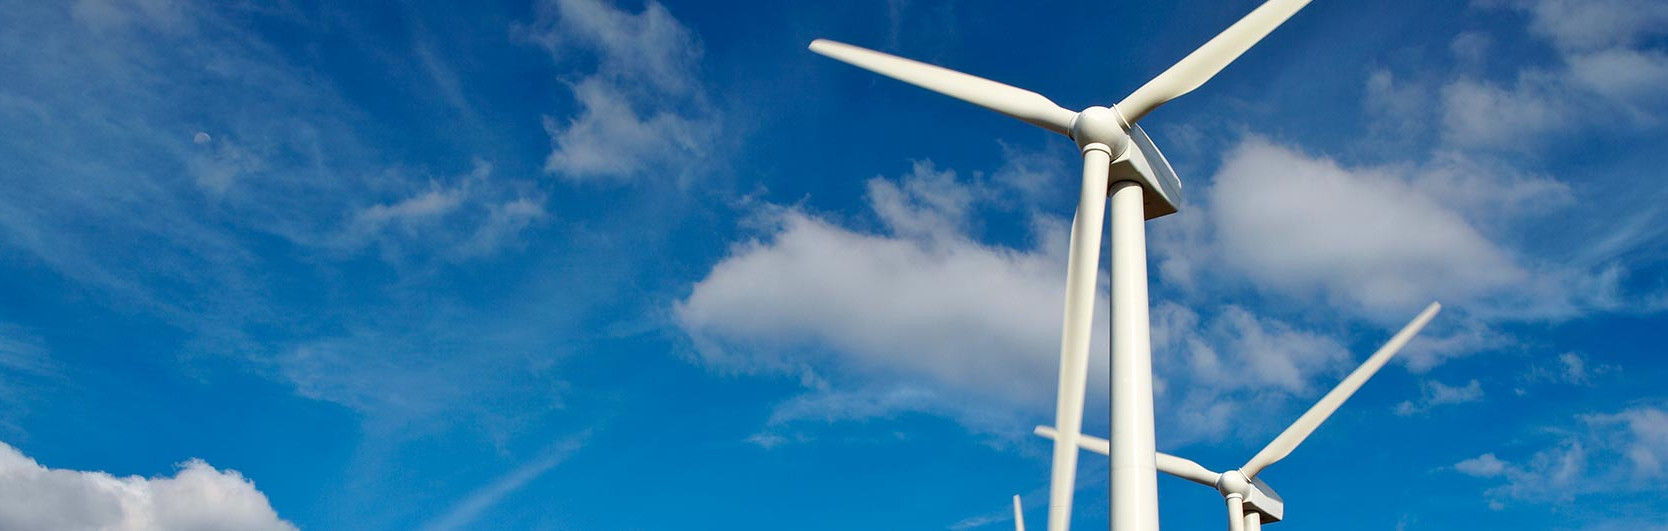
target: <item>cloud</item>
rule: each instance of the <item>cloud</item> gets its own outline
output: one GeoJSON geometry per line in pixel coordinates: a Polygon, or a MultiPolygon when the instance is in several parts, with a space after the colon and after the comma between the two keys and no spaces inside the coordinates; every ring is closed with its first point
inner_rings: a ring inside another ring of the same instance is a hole
{"type": "Polygon", "coordinates": [[[1498,477],[1506,471],[1506,463],[1500,460],[1492,452],[1475,458],[1468,459],[1455,464],[1454,469],[1469,476],[1484,478],[1498,477]]]}
{"type": "Polygon", "coordinates": [[[1191,295],[1212,294],[1247,286],[1263,295],[1304,304],[1319,304],[1380,325],[1398,324],[1431,300],[1442,300],[1451,310],[1403,358],[1411,369],[1428,370],[1450,357],[1509,344],[1510,339],[1494,330],[1502,322],[1565,319],[1628,305],[1619,288],[1622,271],[1610,266],[1586,268],[1573,264],[1529,259],[1536,255],[1506,246],[1529,218],[1567,206],[1567,188],[1559,182],[1445,152],[1423,162],[1350,168],[1252,135],[1230,150],[1202,193],[1204,201],[1190,218],[1154,226],[1153,249],[1163,281],[1191,295]]]}
{"type": "Polygon", "coordinates": [[[1434,380],[1427,380],[1422,383],[1423,395],[1418,401],[1403,401],[1395,407],[1395,414],[1402,416],[1409,416],[1419,413],[1427,412],[1436,406],[1474,402],[1482,399],[1484,393],[1478,380],[1473,379],[1468,384],[1461,386],[1450,386],[1434,380]]]}
{"type": "Polygon", "coordinates": [[[1252,436],[1283,428],[1262,422],[1278,415],[1257,415],[1247,419],[1240,411],[1283,411],[1297,406],[1300,399],[1317,397],[1326,389],[1314,383],[1323,376],[1341,375],[1353,365],[1350,353],[1337,340],[1237,306],[1205,307],[1209,314],[1169,301],[1156,304],[1152,316],[1157,408],[1167,412],[1161,419],[1161,430],[1176,444],[1218,439],[1238,430],[1252,436]]]}
{"type": "Polygon", "coordinates": [[[1611,430],[1609,436],[1620,441],[1624,453],[1631,464],[1634,479],[1653,480],[1668,477],[1668,442],[1668,413],[1661,409],[1650,407],[1638,407],[1614,414],[1589,416],[1584,419],[1589,425],[1601,430],[1611,430]]]}
{"type": "Polygon", "coordinates": [[[10,433],[25,433],[15,424],[28,410],[29,397],[45,382],[61,377],[59,365],[52,357],[40,338],[21,327],[0,322],[0,427],[10,433]]]}
{"type": "Polygon", "coordinates": [[[1530,0],[1512,4],[1531,15],[1530,29],[1534,33],[1550,40],[1561,49],[1578,51],[1637,45],[1647,38],[1665,33],[1664,27],[1668,27],[1668,6],[1649,0],[1530,0]]]}
{"type": "Polygon", "coordinates": [[[533,185],[504,175],[429,178],[432,172],[388,161],[357,134],[356,120],[365,114],[308,65],[297,64],[244,24],[267,14],[243,12],[238,5],[194,5],[156,0],[125,2],[18,4],[0,22],[0,50],[41,50],[15,54],[0,101],[0,158],[7,160],[7,194],[0,196],[0,243],[18,257],[49,270],[109,305],[150,315],[184,330],[222,352],[263,350],[243,336],[249,328],[285,328],[288,313],[275,310],[273,279],[286,279],[285,267],[353,274],[336,259],[375,242],[390,261],[456,260],[490,255],[518,244],[520,231],[542,217],[544,198],[533,185]]]}
{"type": "Polygon", "coordinates": [[[106,473],[46,468],[9,445],[0,442],[0,510],[0,528],[19,531],[124,530],[203,531],[233,529],[250,531],[271,530],[293,531],[298,528],[280,518],[254,484],[234,470],[219,470],[196,458],[181,464],[175,476],[146,478],[138,476],[116,477],[106,473]]]}
{"type": "Polygon", "coordinates": [[[1492,508],[1502,509],[1515,503],[1572,503],[1583,497],[1596,494],[1643,493],[1653,492],[1668,475],[1668,412],[1653,406],[1639,406],[1616,413],[1589,414],[1578,417],[1579,424],[1572,430],[1560,430],[1561,435],[1549,445],[1534,451],[1522,460],[1501,459],[1493,452],[1456,463],[1453,470],[1469,476],[1497,481],[1483,493],[1492,508]]]}
{"type": "MultiPolygon", "coordinates": [[[[973,238],[977,217],[1013,195],[997,192],[1024,188],[1007,178],[970,179],[919,161],[901,179],[872,179],[866,183],[868,207],[881,230],[867,233],[796,207],[764,206],[756,215],[764,236],[736,244],[673,308],[674,319],[695,346],[696,360],[714,371],[798,377],[807,392],[778,404],[755,442],[768,447],[801,438],[790,431],[796,423],[884,418],[910,411],[951,417],[974,432],[1005,435],[1050,412],[1056,383],[1066,241],[1065,220],[1033,214],[1030,247],[1018,249],[982,243],[973,238]]],[[[1246,406],[1280,410],[1321,392],[1313,383],[1318,375],[1339,375],[1350,366],[1350,352],[1334,338],[1237,305],[1205,305],[1196,310],[1172,302],[1158,302],[1152,311],[1156,385],[1167,433],[1181,441],[1225,436],[1243,421],[1233,413],[1246,406]]],[[[1090,408],[1104,403],[1106,314],[1098,312],[1091,350],[1090,408]]],[[[1104,289],[1096,308],[1106,307],[1104,289]]]]}
{"type": "Polygon", "coordinates": [[[474,169],[468,174],[445,182],[430,180],[426,186],[394,200],[358,208],[349,215],[349,220],[329,241],[328,245],[346,251],[356,250],[375,242],[392,258],[427,250],[454,259],[476,258],[490,255],[515,241],[522,230],[547,216],[543,198],[532,191],[519,189],[494,179],[492,165],[484,161],[476,161],[474,169]]]}
{"type": "MultiPolygon", "coordinates": [[[[797,208],[765,206],[757,215],[766,237],[739,243],[673,309],[676,324],[694,341],[699,362],[717,371],[799,375],[813,394],[780,405],[772,423],[804,418],[841,419],[886,415],[902,410],[943,412],[971,424],[1017,410],[1041,411],[1052,402],[1063,300],[1065,228],[1062,220],[1036,217],[1031,225],[1035,246],[1022,250],[979,243],[968,236],[970,207],[988,193],[929,163],[918,163],[899,181],[875,179],[868,182],[868,205],[885,231],[877,234],[853,230],[797,208]]],[[[1094,351],[1092,374],[1104,373],[1104,346],[1094,351]]],[[[1099,312],[1093,337],[1105,341],[1105,313],[1099,312]]]]}
{"type": "MultiPolygon", "coordinates": [[[[1668,32],[1668,7],[1648,0],[1530,0],[1515,2],[1481,2],[1486,6],[1506,6],[1530,15],[1530,33],[1549,42],[1558,53],[1560,65],[1520,68],[1510,81],[1502,82],[1465,74],[1446,83],[1440,90],[1445,139],[1463,146],[1529,153],[1549,146],[1548,140],[1567,136],[1581,126],[1599,126],[1608,128],[1658,124],[1667,108],[1657,90],[1668,81],[1668,55],[1656,39],[1668,32]]],[[[1468,33],[1455,40],[1453,49],[1463,62],[1473,54],[1475,35],[1468,33]]]]}
{"type": "Polygon", "coordinates": [[[1614,364],[1604,363],[1595,364],[1588,356],[1577,352],[1565,352],[1548,361],[1532,365],[1520,379],[1521,386],[1515,390],[1518,395],[1526,395],[1530,393],[1532,385],[1545,384],[1584,386],[1594,385],[1595,378],[1620,371],[1620,367],[1614,364]]]}
{"type": "Polygon", "coordinates": [[[560,442],[546,449],[540,457],[522,464],[513,470],[471,493],[453,506],[442,516],[424,525],[422,529],[430,531],[441,531],[467,528],[487,510],[565,461],[582,447],[588,437],[587,433],[560,442]]]}
{"type": "Polygon", "coordinates": [[[1207,194],[1209,213],[1215,225],[1224,259],[1235,263],[1259,287],[1296,296],[1321,295],[1331,302],[1378,316],[1421,306],[1440,293],[1445,298],[1467,300],[1525,283],[1530,275],[1514,258],[1475,229],[1465,218],[1396,175],[1374,170],[1352,171],[1327,160],[1313,158],[1253,137],[1228,154],[1207,194]]]}
{"type": "Polygon", "coordinates": [[[520,31],[562,61],[584,52],[594,58],[595,65],[589,74],[569,83],[580,111],[567,121],[547,116],[543,122],[554,146],[546,161],[545,170],[571,181],[629,181],[650,173],[686,174],[708,157],[720,131],[721,113],[712,107],[696,72],[703,52],[699,38],[656,2],[648,2],[641,13],[632,14],[597,0],[549,0],[540,4],[538,22],[520,31]]]}

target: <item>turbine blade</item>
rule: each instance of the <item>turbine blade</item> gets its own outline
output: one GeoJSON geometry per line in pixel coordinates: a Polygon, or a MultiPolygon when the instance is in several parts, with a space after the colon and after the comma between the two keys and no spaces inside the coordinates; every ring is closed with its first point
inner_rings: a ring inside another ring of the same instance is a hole
{"type": "Polygon", "coordinates": [[[1119,102],[1117,108],[1131,125],[1154,109],[1171,100],[1193,91],[1211,78],[1307,4],[1311,0],[1269,0],[1187,56],[1119,102]]]}
{"type": "MultiPolygon", "coordinates": [[[[1191,460],[1158,451],[1155,455],[1156,468],[1162,472],[1214,488],[1216,481],[1220,474],[1210,470],[1191,460]]],[[[1080,433],[1078,442],[1079,448],[1103,455],[1109,455],[1110,446],[1108,440],[1080,433]]],[[[1035,434],[1052,440],[1056,438],[1057,432],[1054,428],[1046,426],[1037,426],[1034,430],[1035,434]]]]}
{"type": "Polygon", "coordinates": [[[1048,531],[1065,531],[1069,529],[1086,385],[1089,348],[1094,309],[1096,280],[1106,202],[1110,158],[1103,150],[1085,150],[1080,200],[1071,230],[1061,348],[1056,420],[1058,432],[1055,438],[1051,476],[1048,531]]]}
{"type": "MultiPolygon", "coordinates": [[[[1085,434],[1078,434],[1078,447],[1101,455],[1109,455],[1110,448],[1108,440],[1085,434]]],[[[1034,430],[1035,434],[1051,440],[1057,440],[1058,431],[1053,428],[1046,426],[1037,426],[1034,430]]]]}
{"type": "Polygon", "coordinates": [[[810,44],[809,49],[814,52],[861,68],[999,112],[1069,137],[1071,124],[1077,113],[1063,108],[1038,93],[936,66],[826,39],[817,39],[810,44]]]}
{"type": "Polygon", "coordinates": [[[1243,499],[1237,494],[1226,497],[1229,526],[1230,531],[1244,531],[1244,520],[1243,499]]]}
{"type": "Polygon", "coordinates": [[[1160,452],[1156,454],[1156,466],[1159,471],[1200,484],[1214,488],[1221,473],[1212,471],[1189,459],[1160,452]]]}
{"type": "Polygon", "coordinates": [[[1016,531],[1025,531],[1024,524],[1023,515],[1020,496],[1016,494],[1013,498],[1014,517],[1015,527],[1016,531]]]}
{"type": "Polygon", "coordinates": [[[1442,306],[1434,301],[1378,350],[1258,453],[1249,460],[1241,470],[1249,478],[1253,478],[1263,469],[1287,456],[1323,422],[1371,377],[1434,317],[1442,306]]]}

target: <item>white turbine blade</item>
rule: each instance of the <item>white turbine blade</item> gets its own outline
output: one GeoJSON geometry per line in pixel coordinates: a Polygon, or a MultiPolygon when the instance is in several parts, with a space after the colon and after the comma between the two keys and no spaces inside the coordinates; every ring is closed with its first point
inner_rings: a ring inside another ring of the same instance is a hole
{"type": "Polygon", "coordinates": [[[1212,471],[1206,468],[1192,460],[1160,452],[1155,455],[1157,469],[1162,472],[1207,486],[1214,488],[1220,473],[1212,471]]]}
{"type": "Polygon", "coordinates": [[[1014,517],[1015,527],[1016,531],[1025,531],[1024,524],[1023,515],[1020,496],[1016,494],[1013,498],[1014,517]]]}
{"type": "Polygon", "coordinates": [[[1230,531],[1244,531],[1244,519],[1243,500],[1238,494],[1226,497],[1229,526],[1230,531]]]}
{"type": "Polygon", "coordinates": [[[1311,0],[1269,0],[1171,67],[1132,93],[1115,107],[1131,125],[1162,104],[1192,91],[1207,81],[1307,4],[1311,0]]]}
{"type": "Polygon", "coordinates": [[[810,44],[809,49],[814,52],[861,68],[999,112],[1069,137],[1071,124],[1077,113],[1063,108],[1038,93],[936,66],[826,39],[817,39],[810,44]]]}
{"type": "Polygon", "coordinates": [[[1085,150],[1080,200],[1071,230],[1061,348],[1056,420],[1058,432],[1055,438],[1051,476],[1048,531],[1065,531],[1069,529],[1077,463],[1078,447],[1086,388],[1087,369],[1093,318],[1096,282],[1110,166],[1109,155],[1102,150],[1085,150]]]}
{"type": "MultiPolygon", "coordinates": [[[[1158,451],[1155,455],[1156,466],[1159,471],[1214,488],[1217,479],[1220,474],[1210,470],[1189,459],[1183,458],[1158,451]]],[[[1080,448],[1102,455],[1109,455],[1110,447],[1108,440],[1085,434],[1079,434],[1078,444],[1080,448]]],[[[1035,434],[1052,440],[1056,438],[1057,432],[1054,428],[1046,426],[1037,426],[1034,430],[1035,434]]]]}
{"type": "Polygon", "coordinates": [[[1287,456],[1308,436],[1370,378],[1437,314],[1441,307],[1439,303],[1433,302],[1333,389],[1258,453],[1249,460],[1241,470],[1249,478],[1253,478],[1263,469],[1287,456]]]}
{"type": "MultiPolygon", "coordinates": [[[[1102,455],[1109,455],[1110,448],[1108,440],[1085,434],[1078,434],[1078,445],[1081,449],[1086,450],[1102,455]]],[[[1051,440],[1057,440],[1058,431],[1051,427],[1045,426],[1037,426],[1034,430],[1035,434],[1051,440]]]]}

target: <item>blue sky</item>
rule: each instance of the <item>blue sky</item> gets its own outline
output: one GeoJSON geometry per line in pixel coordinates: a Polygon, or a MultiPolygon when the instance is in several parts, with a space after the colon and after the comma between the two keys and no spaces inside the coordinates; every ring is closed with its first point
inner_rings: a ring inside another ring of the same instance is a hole
{"type": "MultiPolygon", "coordinates": [[[[0,443],[0,526],[9,529],[1009,529],[1008,496],[1022,494],[1033,526],[1044,521],[1049,445],[1028,432],[1051,417],[1067,229],[1079,172],[1069,139],[808,53],[806,43],[823,36],[947,66],[1041,92],[1070,109],[1114,102],[1256,6],[1245,0],[1017,5],[899,0],[815,5],[574,0],[453,4],[211,3],[165,0],[0,1],[0,443]]],[[[1182,213],[1149,223],[1159,448],[1222,470],[1244,461],[1431,299],[1447,308],[1405,352],[1288,459],[1262,475],[1288,500],[1286,529],[1650,528],[1668,520],[1668,362],[1662,358],[1668,153],[1668,4],[1646,0],[1495,0],[1370,3],[1322,1],[1310,6],[1208,84],[1143,120],[1186,184],[1182,213]]],[[[1220,526],[1220,497],[1187,482],[1161,478],[1162,525],[1174,529],[1220,526]]],[[[1083,530],[1106,526],[1106,460],[1084,456],[1074,523],[1083,530]]],[[[1106,434],[1105,315],[1098,317],[1086,431],[1106,434]]]]}

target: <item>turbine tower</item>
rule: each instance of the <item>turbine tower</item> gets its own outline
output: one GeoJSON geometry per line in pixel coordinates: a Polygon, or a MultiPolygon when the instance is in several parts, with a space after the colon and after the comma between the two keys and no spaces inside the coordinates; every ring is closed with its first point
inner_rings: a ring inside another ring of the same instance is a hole
{"type": "Polygon", "coordinates": [[[1199,87],[1304,6],[1310,0],[1270,0],[1111,107],[1095,106],[1073,113],[1039,94],[1001,83],[859,47],[822,39],[810,43],[813,52],[1007,115],[1073,139],[1084,161],[1080,196],[1070,235],[1056,420],[1059,431],[1053,453],[1048,520],[1049,531],[1066,531],[1069,527],[1087,373],[1087,365],[1102,225],[1110,196],[1111,296],[1111,508],[1110,528],[1122,531],[1150,531],[1158,528],[1158,514],[1144,221],[1176,212],[1182,187],[1171,167],[1137,122],[1160,106],[1199,87]]]}

